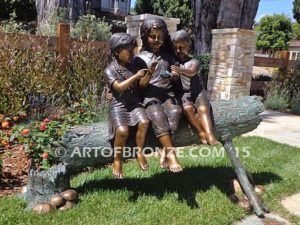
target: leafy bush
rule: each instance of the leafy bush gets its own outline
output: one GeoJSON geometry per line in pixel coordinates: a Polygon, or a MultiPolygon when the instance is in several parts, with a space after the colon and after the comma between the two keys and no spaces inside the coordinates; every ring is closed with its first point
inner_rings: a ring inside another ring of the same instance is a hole
{"type": "Polygon", "coordinates": [[[291,109],[292,113],[299,115],[300,115],[300,93],[298,93],[298,97],[297,95],[293,100],[291,105],[291,109]]]}
{"type": "Polygon", "coordinates": [[[273,93],[275,92],[287,97],[289,103],[291,103],[293,99],[300,91],[300,70],[292,69],[287,70],[283,70],[279,69],[273,76],[273,80],[269,83],[269,88],[268,86],[267,92],[273,93]]]}
{"type": "Polygon", "coordinates": [[[101,111],[101,95],[104,84],[102,78],[102,73],[107,63],[108,57],[105,51],[95,51],[89,43],[85,45],[77,46],[70,52],[70,58],[69,67],[66,72],[61,72],[59,68],[59,58],[56,54],[41,47],[34,51],[30,50],[19,50],[7,48],[2,48],[0,52],[0,103],[1,101],[0,113],[8,115],[14,115],[21,111],[26,111],[31,118],[37,118],[49,115],[58,114],[64,114],[68,112],[68,107],[77,102],[84,102],[89,106],[89,110],[96,111],[101,111]]]}
{"type": "Polygon", "coordinates": [[[58,8],[58,9],[52,12],[49,12],[46,16],[46,21],[41,25],[37,31],[37,34],[47,36],[56,36],[57,30],[57,25],[60,23],[68,23],[68,12],[67,8],[58,8]]]}
{"type": "Polygon", "coordinates": [[[15,126],[12,133],[9,138],[9,143],[14,143],[23,144],[25,147],[25,151],[30,154],[33,159],[40,165],[40,168],[47,169],[54,163],[57,157],[55,154],[55,150],[57,147],[61,147],[61,139],[64,134],[68,130],[73,126],[98,121],[98,114],[86,110],[86,105],[84,104],[74,103],[76,104],[72,105],[70,113],[54,120],[52,120],[45,118],[41,121],[34,121],[27,124],[22,124],[15,126]]]}
{"type": "Polygon", "coordinates": [[[11,14],[14,12],[16,13],[16,17],[19,21],[20,20],[32,21],[36,19],[37,12],[36,14],[35,0],[6,0],[4,1],[0,1],[0,12],[1,18],[5,19],[9,19],[11,14]]]}
{"type": "Polygon", "coordinates": [[[95,40],[106,41],[110,38],[111,34],[110,29],[111,31],[111,27],[108,23],[104,22],[104,18],[102,19],[96,18],[96,16],[88,14],[88,15],[81,16],[75,25],[71,30],[71,36],[75,38],[81,38],[91,40],[95,40]]]}
{"type": "MultiPolygon", "coordinates": [[[[75,25],[71,27],[71,37],[84,39],[91,40],[107,41],[111,35],[111,27],[108,23],[104,22],[104,18],[100,19],[93,15],[87,14],[88,15],[81,16],[75,25]]],[[[69,9],[63,8],[58,8],[56,11],[50,12],[47,16],[47,21],[41,26],[37,33],[46,36],[56,36],[57,28],[58,23],[69,23],[67,14],[69,9]]]]}
{"type": "Polygon", "coordinates": [[[200,71],[203,82],[203,84],[206,90],[207,86],[208,76],[209,71],[210,57],[211,57],[209,53],[203,53],[205,54],[201,54],[194,57],[197,58],[200,62],[201,66],[200,64],[200,71]]]}
{"type": "Polygon", "coordinates": [[[31,29],[26,25],[20,22],[16,22],[15,19],[16,15],[14,14],[12,14],[9,20],[6,20],[2,21],[0,28],[0,31],[4,32],[21,33],[31,33],[31,29]]]}
{"type": "Polygon", "coordinates": [[[278,93],[273,93],[275,94],[268,94],[268,95],[264,103],[266,109],[280,110],[283,109],[287,108],[289,104],[288,99],[287,97],[278,93]]]}

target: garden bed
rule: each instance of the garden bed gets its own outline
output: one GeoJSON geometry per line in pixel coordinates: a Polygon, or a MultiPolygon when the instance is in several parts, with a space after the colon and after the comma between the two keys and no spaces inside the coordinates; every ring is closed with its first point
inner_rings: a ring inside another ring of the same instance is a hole
{"type": "Polygon", "coordinates": [[[2,159],[3,163],[2,174],[0,172],[0,197],[6,196],[10,195],[15,194],[21,191],[21,187],[26,185],[28,178],[28,172],[29,162],[27,154],[25,153],[23,145],[16,145],[14,146],[6,147],[2,153],[2,159]]]}

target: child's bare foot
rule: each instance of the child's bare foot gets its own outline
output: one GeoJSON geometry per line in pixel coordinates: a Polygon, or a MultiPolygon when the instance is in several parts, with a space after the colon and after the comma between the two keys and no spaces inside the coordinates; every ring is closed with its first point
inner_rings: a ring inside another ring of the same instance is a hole
{"type": "Polygon", "coordinates": [[[210,145],[215,145],[219,144],[219,141],[213,136],[215,135],[207,135],[207,139],[205,140],[207,140],[207,144],[210,145]]]}
{"type": "Polygon", "coordinates": [[[141,169],[145,171],[149,169],[149,165],[143,153],[142,152],[138,152],[137,155],[137,160],[139,165],[141,169]]]}
{"type": "Polygon", "coordinates": [[[168,168],[168,164],[166,159],[165,152],[164,150],[160,150],[159,152],[160,162],[160,167],[163,169],[167,169],[168,168]]]}
{"type": "Polygon", "coordinates": [[[206,138],[205,137],[205,133],[202,131],[198,133],[199,138],[202,143],[203,144],[207,144],[206,138]]]}
{"type": "Polygon", "coordinates": [[[123,177],[122,167],[122,163],[120,161],[116,160],[114,160],[112,167],[112,172],[114,177],[118,179],[122,179],[123,177]]]}
{"type": "Polygon", "coordinates": [[[168,153],[166,157],[168,166],[168,168],[170,171],[175,173],[178,172],[182,171],[182,168],[180,164],[174,151],[172,151],[168,153]]]}

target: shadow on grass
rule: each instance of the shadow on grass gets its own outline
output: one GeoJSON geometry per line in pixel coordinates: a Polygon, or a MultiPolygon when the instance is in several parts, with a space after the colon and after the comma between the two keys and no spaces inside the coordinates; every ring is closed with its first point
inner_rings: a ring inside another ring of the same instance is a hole
{"type": "MultiPolygon", "coordinates": [[[[205,192],[213,186],[217,187],[222,192],[225,194],[229,194],[229,184],[231,179],[235,178],[235,174],[233,169],[229,167],[219,167],[215,168],[211,167],[193,167],[189,168],[185,168],[182,172],[176,174],[166,171],[148,178],[126,178],[121,180],[113,179],[106,179],[89,181],[76,189],[80,193],[102,190],[122,190],[126,189],[134,193],[129,197],[129,201],[136,201],[139,197],[144,195],[155,196],[159,199],[163,198],[166,193],[177,193],[179,202],[180,201],[186,202],[187,205],[192,208],[198,208],[199,206],[196,200],[196,193],[200,191],[205,192]]],[[[282,180],[278,175],[267,172],[263,172],[259,173],[253,173],[254,181],[258,184],[266,184],[282,180]]]]}

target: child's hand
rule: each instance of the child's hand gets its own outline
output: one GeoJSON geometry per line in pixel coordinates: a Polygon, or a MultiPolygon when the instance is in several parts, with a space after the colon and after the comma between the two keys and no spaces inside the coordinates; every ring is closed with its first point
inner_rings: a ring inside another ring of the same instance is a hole
{"type": "Polygon", "coordinates": [[[180,75],[180,67],[173,65],[171,67],[171,71],[173,79],[177,79],[180,75]]]}
{"type": "Polygon", "coordinates": [[[148,71],[148,69],[142,69],[140,70],[136,73],[136,74],[138,78],[141,78],[145,76],[145,75],[148,71]]]}
{"type": "Polygon", "coordinates": [[[172,65],[171,68],[172,75],[174,73],[175,74],[180,75],[181,71],[180,67],[178,66],[172,65]]]}
{"type": "Polygon", "coordinates": [[[155,62],[152,62],[149,68],[150,75],[151,73],[152,75],[155,71],[158,64],[158,61],[153,61],[155,62]]]}

